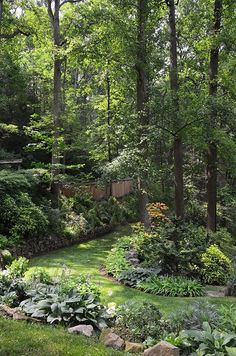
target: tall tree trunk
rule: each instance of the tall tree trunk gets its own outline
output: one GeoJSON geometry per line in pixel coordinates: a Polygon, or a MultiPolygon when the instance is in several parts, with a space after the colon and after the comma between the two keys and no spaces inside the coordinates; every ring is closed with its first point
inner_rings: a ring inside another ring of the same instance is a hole
{"type": "Polygon", "coordinates": [[[2,21],[3,17],[3,0],[0,0],[0,21],[2,21]]]}
{"type": "Polygon", "coordinates": [[[60,150],[59,143],[61,123],[62,101],[62,60],[60,57],[61,40],[60,27],[60,0],[54,0],[54,12],[52,9],[52,1],[48,0],[48,11],[53,31],[54,49],[54,61],[53,94],[53,119],[54,131],[53,135],[54,137],[53,141],[52,154],[52,172],[54,176],[59,173],[58,165],[60,162],[60,150]]]}
{"type": "MultiPolygon", "coordinates": [[[[169,19],[170,41],[170,85],[172,97],[172,116],[174,129],[177,133],[180,126],[179,121],[179,102],[178,93],[179,89],[178,76],[178,67],[177,44],[176,23],[175,8],[175,4],[174,0],[168,0],[167,3],[169,10],[169,19]]],[[[184,196],[183,173],[183,149],[181,133],[175,135],[173,148],[174,156],[174,164],[175,186],[175,213],[178,218],[184,218],[184,196]]]]}
{"type": "MultiPolygon", "coordinates": [[[[207,226],[208,230],[215,232],[216,230],[216,214],[217,192],[217,146],[215,141],[211,139],[208,144],[207,159],[207,226]]],[[[217,110],[214,101],[217,96],[218,84],[219,53],[219,44],[215,42],[215,38],[213,38],[213,42],[212,47],[210,53],[209,76],[209,94],[212,99],[211,102],[211,107],[209,117],[209,126],[214,129],[216,124],[217,116],[217,110]]],[[[220,30],[221,25],[222,9],[222,0],[215,0],[214,7],[214,17],[213,32],[213,36],[216,37],[220,30]]]]}
{"type": "Polygon", "coordinates": [[[109,72],[107,75],[106,81],[107,79],[107,147],[108,161],[110,162],[112,161],[111,146],[111,137],[110,133],[111,125],[111,86],[109,72]]]}
{"type": "MultiPolygon", "coordinates": [[[[146,28],[148,0],[138,0],[137,3],[138,14],[137,15],[137,58],[136,62],[137,82],[137,112],[139,128],[139,138],[141,143],[140,148],[144,159],[147,154],[147,148],[148,150],[146,139],[143,139],[146,133],[149,120],[148,115],[148,110],[147,106],[148,100],[148,85],[147,62],[146,37],[146,28]]],[[[150,227],[150,221],[148,213],[146,208],[149,201],[147,191],[146,183],[147,177],[142,177],[139,181],[139,200],[140,218],[146,228],[150,227]]]]}

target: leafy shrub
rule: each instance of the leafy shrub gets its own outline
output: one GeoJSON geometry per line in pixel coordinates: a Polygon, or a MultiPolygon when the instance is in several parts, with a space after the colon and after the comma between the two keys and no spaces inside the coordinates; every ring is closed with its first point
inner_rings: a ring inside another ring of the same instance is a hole
{"type": "Polygon", "coordinates": [[[22,266],[19,268],[16,267],[16,263],[13,262],[11,266],[6,270],[0,272],[0,302],[15,306],[18,306],[20,301],[24,300],[24,299],[26,295],[25,288],[26,290],[26,284],[22,278],[22,266]]]}
{"type": "Polygon", "coordinates": [[[160,269],[154,269],[148,268],[150,269],[145,268],[137,267],[136,268],[132,268],[124,271],[118,276],[118,280],[124,284],[131,287],[136,287],[137,285],[138,284],[145,281],[152,276],[155,275],[159,274],[161,271],[160,269]]]}
{"type": "Polygon", "coordinates": [[[196,354],[201,355],[228,355],[228,351],[232,347],[236,347],[236,334],[229,334],[220,331],[216,329],[213,330],[207,322],[203,322],[202,330],[186,330],[179,334],[184,338],[190,343],[192,347],[192,351],[196,351],[196,354]]]}
{"type": "Polygon", "coordinates": [[[12,276],[14,278],[23,277],[25,274],[27,270],[29,265],[29,261],[24,257],[19,257],[19,258],[14,260],[8,267],[7,265],[7,271],[11,277],[12,276]]]}
{"type": "Polygon", "coordinates": [[[236,251],[235,242],[232,235],[228,232],[226,228],[219,228],[215,233],[211,232],[209,234],[210,239],[213,243],[217,245],[224,254],[230,258],[234,258],[236,255],[236,251]]]}
{"type": "Polygon", "coordinates": [[[4,267],[9,264],[13,261],[13,259],[12,255],[9,250],[0,250],[0,266],[2,263],[3,268],[4,267]]]}
{"type": "Polygon", "coordinates": [[[117,325],[125,334],[127,329],[131,332],[131,336],[138,341],[143,341],[150,337],[156,338],[158,335],[158,338],[163,331],[163,324],[162,315],[158,307],[152,303],[146,302],[129,301],[122,305],[117,309],[117,325]]]}
{"type": "Polygon", "coordinates": [[[27,280],[34,283],[35,281],[36,283],[51,284],[52,282],[52,278],[47,271],[41,268],[36,268],[31,271],[31,272],[27,274],[27,280]]]}
{"type": "Polygon", "coordinates": [[[169,329],[173,332],[177,333],[184,329],[188,330],[189,329],[194,329],[201,330],[203,322],[208,322],[211,327],[215,327],[219,324],[219,320],[220,316],[215,306],[206,301],[202,301],[200,302],[196,302],[194,303],[186,309],[180,309],[173,313],[169,315],[168,320],[169,329]]]}
{"type": "Polygon", "coordinates": [[[222,305],[219,310],[220,320],[219,324],[222,331],[223,330],[228,332],[232,332],[236,333],[236,306],[232,304],[230,305],[222,305]]]}
{"type": "Polygon", "coordinates": [[[63,293],[59,286],[55,285],[40,285],[36,289],[27,292],[28,299],[21,302],[20,306],[26,314],[46,321],[51,324],[56,323],[60,323],[72,325],[77,323],[92,324],[99,328],[105,327],[107,324],[106,320],[108,317],[106,310],[97,297],[92,294],[83,294],[75,289],[71,289],[68,291],[63,293]]]}
{"type": "Polygon", "coordinates": [[[0,249],[3,249],[7,247],[8,245],[8,241],[7,237],[1,234],[0,235],[0,249]]]}
{"type": "Polygon", "coordinates": [[[110,252],[106,260],[105,265],[107,272],[116,277],[118,277],[121,273],[122,272],[129,269],[131,267],[129,263],[126,258],[126,251],[118,246],[119,247],[114,247],[110,252]]]}
{"type": "Polygon", "coordinates": [[[172,221],[168,220],[156,227],[148,234],[141,231],[137,240],[137,247],[141,261],[142,259],[144,267],[152,267],[157,265],[161,267],[164,273],[172,274],[172,273],[198,277],[200,273],[201,264],[200,259],[201,253],[205,252],[208,245],[207,233],[205,228],[196,226],[192,224],[184,224],[178,220],[174,220],[172,221]]]}
{"type": "Polygon", "coordinates": [[[207,248],[206,252],[202,254],[201,261],[203,264],[202,273],[203,279],[205,283],[215,285],[213,284],[220,285],[225,284],[227,281],[232,271],[232,265],[230,259],[226,256],[219,249],[216,245],[212,245],[208,248],[207,248]]]}
{"type": "Polygon", "coordinates": [[[234,261],[232,271],[227,282],[227,286],[226,293],[227,296],[236,296],[236,265],[234,261]]]}
{"type": "Polygon", "coordinates": [[[193,297],[202,296],[206,293],[203,287],[197,280],[193,280],[182,277],[164,276],[162,277],[151,277],[147,282],[141,283],[138,287],[148,293],[165,296],[169,296],[174,297],[178,296],[183,297],[193,297]]]}

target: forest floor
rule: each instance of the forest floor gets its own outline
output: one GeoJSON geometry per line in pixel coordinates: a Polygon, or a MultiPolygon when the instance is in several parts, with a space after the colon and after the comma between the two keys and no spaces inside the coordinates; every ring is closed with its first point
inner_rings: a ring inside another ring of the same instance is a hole
{"type": "Polygon", "coordinates": [[[32,259],[31,264],[31,268],[37,267],[41,267],[47,270],[52,275],[57,275],[62,268],[67,267],[72,275],[77,276],[75,275],[85,274],[90,275],[92,280],[98,284],[101,290],[101,298],[103,303],[115,302],[117,305],[123,303],[128,300],[147,301],[152,302],[158,305],[163,313],[167,313],[171,312],[196,300],[206,299],[212,303],[219,305],[220,304],[232,303],[236,304],[236,298],[226,297],[208,297],[196,298],[164,297],[152,295],[130,288],[118,283],[101,272],[101,269],[109,252],[116,241],[120,237],[130,234],[130,228],[128,225],[117,230],[98,239],[51,252],[43,256],[32,259]]]}

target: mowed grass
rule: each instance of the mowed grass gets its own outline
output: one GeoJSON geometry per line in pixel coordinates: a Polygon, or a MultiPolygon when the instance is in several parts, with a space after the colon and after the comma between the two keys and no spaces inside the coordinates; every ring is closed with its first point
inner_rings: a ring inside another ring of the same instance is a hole
{"type": "Polygon", "coordinates": [[[76,276],[82,274],[86,274],[90,275],[92,280],[98,284],[101,290],[101,298],[104,303],[114,302],[118,305],[123,303],[128,300],[145,301],[153,302],[159,306],[162,312],[167,313],[171,312],[179,308],[184,307],[195,300],[207,299],[209,301],[218,305],[227,303],[236,304],[236,298],[218,298],[214,297],[210,298],[205,297],[201,298],[184,298],[162,297],[144,293],[117,283],[101,274],[100,269],[113,245],[114,245],[118,238],[130,234],[130,226],[125,226],[114,232],[106,235],[101,238],[55,251],[47,254],[43,256],[32,259],[31,264],[31,269],[38,267],[43,268],[52,275],[57,275],[62,268],[66,266],[70,271],[72,275],[76,276]]]}
{"type": "Polygon", "coordinates": [[[29,324],[25,322],[8,320],[0,317],[0,355],[3,356],[80,356],[110,356],[121,355],[122,353],[106,348],[96,340],[77,335],[71,335],[61,327],[55,327],[44,325],[29,324]]]}

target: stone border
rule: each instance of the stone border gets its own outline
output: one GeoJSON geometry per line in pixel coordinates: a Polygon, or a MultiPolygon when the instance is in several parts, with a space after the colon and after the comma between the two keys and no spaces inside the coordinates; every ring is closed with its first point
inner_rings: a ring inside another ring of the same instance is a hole
{"type": "Polygon", "coordinates": [[[23,256],[30,259],[30,258],[42,255],[61,248],[67,247],[84,242],[96,239],[103,236],[108,233],[114,230],[114,225],[107,225],[101,227],[95,228],[95,230],[86,234],[83,234],[75,238],[70,238],[63,236],[50,236],[42,238],[33,238],[24,240],[22,244],[9,249],[14,257],[23,256]]]}

